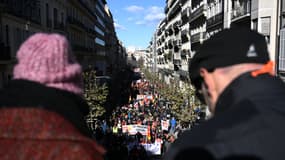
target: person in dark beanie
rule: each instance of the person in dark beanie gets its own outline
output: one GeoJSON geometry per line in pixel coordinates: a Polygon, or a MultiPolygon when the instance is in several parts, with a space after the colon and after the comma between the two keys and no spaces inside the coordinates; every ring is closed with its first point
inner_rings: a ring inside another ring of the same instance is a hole
{"type": "Polygon", "coordinates": [[[6,160],[11,159],[16,160],[20,159],[25,160],[33,159],[38,160],[65,159],[98,160],[103,159],[104,149],[91,139],[91,134],[85,121],[85,116],[88,112],[89,108],[83,97],[83,89],[82,72],[81,67],[71,52],[68,41],[64,36],[57,34],[36,33],[30,37],[22,44],[17,52],[17,63],[14,68],[13,75],[13,79],[4,88],[0,90],[0,160],[6,160]]]}
{"type": "Polygon", "coordinates": [[[197,156],[201,159],[206,155],[205,159],[256,159],[275,160],[284,159],[285,155],[284,149],[285,145],[285,130],[283,126],[285,122],[285,85],[279,77],[274,76],[273,64],[270,60],[266,41],[262,35],[254,31],[247,29],[234,28],[222,30],[204,42],[199,50],[192,59],[189,66],[189,71],[191,82],[195,87],[198,95],[202,102],[206,103],[213,114],[212,118],[193,129],[185,132],[173,143],[164,157],[165,160],[184,159],[191,159],[190,155],[197,156]],[[201,154],[197,155],[197,150],[201,151],[201,154]]]}

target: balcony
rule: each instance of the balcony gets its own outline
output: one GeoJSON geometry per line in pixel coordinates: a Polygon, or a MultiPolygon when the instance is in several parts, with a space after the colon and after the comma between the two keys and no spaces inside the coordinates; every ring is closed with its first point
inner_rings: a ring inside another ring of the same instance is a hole
{"type": "Polygon", "coordinates": [[[190,14],[190,8],[187,8],[183,10],[181,14],[182,24],[183,25],[189,22],[190,14]]]}
{"type": "Polygon", "coordinates": [[[165,50],[168,50],[168,44],[166,42],[164,45],[165,50]]]}
{"type": "Polygon", "coordinates": [[[206,24],[207,28],[206,26],[207,29],[217,25],[223,23],[223,14],[225,13],[222,12],[208,19],[207,20],[207,26],[206,24]]]}
{"type": "Polygon", "coordinates": [[[168,35],[171,36],[172,36],[174,32],[172,28],[169,28],[168,31],[168,35]]]}
{"type": "Polygon", "coordinates": [[[169,11],[168,16],[168,20],[170,20],[174,18],[181,10],[181,5],[180,7],[179,2],[175,2],[175,3],[171,9],[169,11]]]}
{"type": "Polygon", "coordinates": [[[183,44],[189,41],[189,38],[187,34],[182,34],[181,37],[181,41],[183,44]]]}
{"type": "Polygon", "coordinates": [[[157,36],[160,36],[162,33],[161,29],[159,29],[157,33],[157,36]]]}
{"type": "Polygon", "coordinates": [[[168,48],[171,49],[173,48],[172,40],[169,40],[168,43],[168,48]]]}
{"type": "Polygon", "coordinates": [[[179,66],[181,66],[181,57],[179,55],[177,56],[174,55],[173,64],[179,66]]]}
{"type": "Polygon", "coordinates": [[[174,40],[173,43],[174,46],[181,46],[181,40],[174,40]]]}
{"type": "Polygon", "coordinates": [[[183,49],[181,52],[181,57],[182,59],[186,59],[188,55],[189,57],[190,55],[190,50],[188,49],[183,49]]]}
{"type": "Polygon", "coordinates": [[[158,56],[159,55],[163,55],[161,54],[163,53],[161,48],[160,47],[157,51],[158,56]]]}
{"type": "Polygon", "coordinates": [[[180,49],[180,46],[176,45],[174,47],[174,51],[175,53],[179,53],[180,49]]]}
{"type": "Polygon", "coordinates": [[[193,12],[191,13],[190,18],[190,22],[192,22],[196,19],[199,18],[199,17],[204,15],[204,12],[206,12],[206,5],[203,4],[193,12]]]}
{"type": "Polygon", "coordinates": [[[231,18],[233,21],[236,20],[240,19],[244,17],[250,16],[251,8],[251,6],[250,1],[247,1],[238,5],[234,5],[234,8],[233,6],[232,10],[231,18]]]}
{"type": "Polygon", "coordinates": [[[204,32],[200,32],[198,33],[197,33],[191,36],[191,41],[192,45],[194,43],[200,42],[199,43],[203,40],[205,39],[206,35],[206,33],[204,32]]]}
{"type": "Polygon", "coordinates": [[[175,26],[174,29],[174,33],[177,37],[180,32],[180,27],[179,26],[175,26]]]}
{"type": "Polygon", "coordinates": [[[162,36],[161,41],[164,42],[165,40],[164,36],[162,36]]]}

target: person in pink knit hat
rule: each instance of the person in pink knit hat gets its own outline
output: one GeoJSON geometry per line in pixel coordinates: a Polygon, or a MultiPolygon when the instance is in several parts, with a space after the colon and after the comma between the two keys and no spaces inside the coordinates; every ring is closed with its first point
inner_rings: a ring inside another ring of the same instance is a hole
{"type": "Polygon", "coordinates": [[[17,53],[17,57],[18,63],[14,68],[14,79],[23,79],[37,82],[42,84],[46,86],[57,88],[63,90],[69,91],[79,95],[83,95],[82,86],[83,84],[81,74],[82,76],[81,66],[76,62],[75,58],[71,53],[67,40],[63,36],[56,34],[50,34],[38,33],[33,36],[23,43],[17,53]]]}
{"type": "Polygon", "coordinates": [[[88,128],[84,118],[89,111],[88,105],[83,98],[83,87],[82,72],[80,64],[76,61],[75,57],[72,53],[67,39],[63,36],[58,34],[36,33],[30,37],[22,44],[17,52],[17,63],[14,68],[13,74],[13,78],[0,92],[0,159],[25,159],[39,159],[43,160],[52,159],[84,159],[88,160],[95,159],[102,159],[105,151],[101,146],[97,145],[95,141],[90,138],[92,134],[88,128]]]}

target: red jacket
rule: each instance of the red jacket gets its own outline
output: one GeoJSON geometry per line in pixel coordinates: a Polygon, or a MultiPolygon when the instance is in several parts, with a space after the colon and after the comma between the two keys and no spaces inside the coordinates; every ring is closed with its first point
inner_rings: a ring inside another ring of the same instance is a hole
{"type": "Polygon", "coordinates": [[[0,159],[3,160],[54,160],[101,160],[105,151],[103,148],[97,145],[95,141],[85,137],[68,121],[58,114],[54,112],[36,108],[27,108],[6,108],[0,109],[0,159]]]}

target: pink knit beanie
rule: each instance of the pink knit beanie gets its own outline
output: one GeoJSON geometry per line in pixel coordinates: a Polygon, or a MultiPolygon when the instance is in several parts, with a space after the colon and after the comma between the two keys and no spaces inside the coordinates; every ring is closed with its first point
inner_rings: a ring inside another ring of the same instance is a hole
{"type": "Polygon", "coordinates": [[[47,86],[56,88],[72,92],[76,94],[82,95],[83,91],[82,71],[80,64],[78,64],[75,58],[72,54],[67,40],[63,35],[56,34],[37,33],[30,37],[22,44],[17,53],[17,57],[18,63],[14,68],[14,79],[23,79],[38,82],[47,86]]]}

